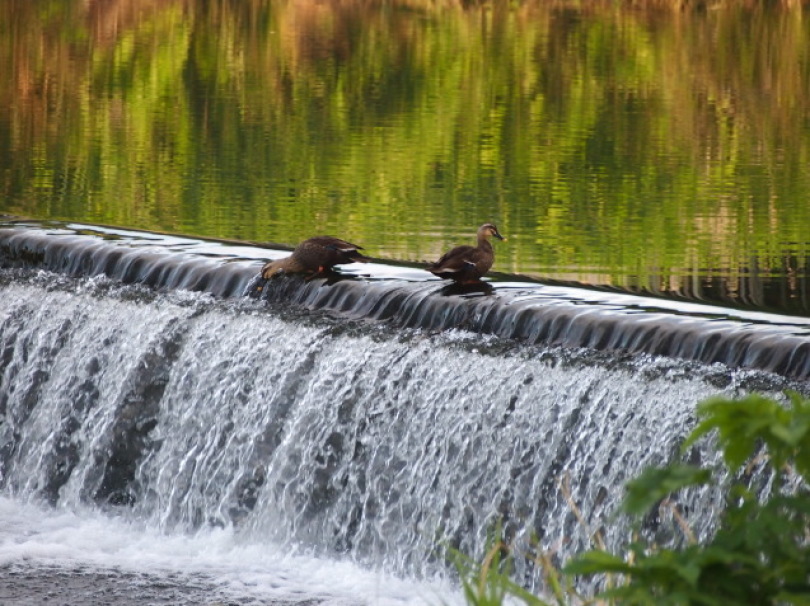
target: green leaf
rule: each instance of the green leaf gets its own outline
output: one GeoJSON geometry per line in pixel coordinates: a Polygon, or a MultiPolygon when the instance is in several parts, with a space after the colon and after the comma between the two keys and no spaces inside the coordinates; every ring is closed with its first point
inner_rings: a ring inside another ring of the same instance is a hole
{"type": "Polygon", "coordinates": [[[715,429],[718,433],[719,446],[723,449],[724,460],[731,471],[736,471],[758,450],[762,442],[767,444],[769,453],[777,468],[790,459],[795,458],[801,461],[800,472],[810,471],[810,442],[807,438],[810,433],[810,403],[797,394],[787,394],[791,404],[790,410],[778,402],[755,393],[735,401],[720,397],[707,399],[698,406],[698,415],[701,421],[688,437],[682,447],[683,452],[698,440],[715,429]]]}
{"type": "Polygon", "coordinates": [[[643,515],[661,500],[676,491],[688,486],[708,484],[711,479],[711,471],[693,466],[680,464],[674,464],[661,468],[648,468],[635,479],[627,483],[626,488],[627,492],[622,507],[624,511],[631,515],[643,515]]]}
{"type": "Polygon", "coordinates": [[[576,556],[567,563],[563,570],[566,574],[581,575],[589,575],[605,573],[629,573],[634,569],[622,559],[606,552],[598,550],[591,550],[576,556]]]}

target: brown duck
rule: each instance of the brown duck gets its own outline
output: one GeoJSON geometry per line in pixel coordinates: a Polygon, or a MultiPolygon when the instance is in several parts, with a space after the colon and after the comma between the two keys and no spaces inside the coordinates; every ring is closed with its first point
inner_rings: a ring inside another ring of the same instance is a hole
{"type": "Polygon", "coordinates": [[[479,282],[481,277],[491,268],[494,260],[494,251],[489,239],[494,236],[500,240],[507,240],[498,231],[497,227],[489,222],[479,228],[477,234],[478,243],[477,247],[465,245],[454,248],[445,254],[436,262],[428,266],[428,271],[441,278],[453,280],[458,283],[467,284],[479,282]]]}
{"type": "Polygon", "coordinates": [[[313,276],[330,271],[336,265],[358,262],[369,262],[369,258],[362,255],[359,251],[363,248],[332,236],[316,236],[303,241],[294,249],[291,255],[280,260],[269,262],[263,266],[261,272],[262,278],[269,279],[279,273],[307,273],[313,276]]]}

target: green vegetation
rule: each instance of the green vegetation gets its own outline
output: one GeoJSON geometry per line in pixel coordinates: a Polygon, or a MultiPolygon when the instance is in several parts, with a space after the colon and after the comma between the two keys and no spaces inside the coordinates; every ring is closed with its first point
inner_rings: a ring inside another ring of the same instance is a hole
{"type": "MultiPolygon", "coordinates": [[[[722,451],[726,471],[675,463],[663,468],[650,468],[628,484],[622,511],[637,520],[637,538],[617,556],[600,547],[574,557],[560,571],[554,568],[546,554],[530,556],[543,575],[546,595],[551,596],[556,604],[689,605],[723,606],[745,605],[810,604],[810,400],[790,393],[788,406],[755,394],[735,401],[716,397],[698,405],[699,423],[681,447],[684,454],[699,440],[712,433],[722,451]],[[693,537],[686,517],[677,505],[677,493],[684,488],[715,482],[723,487],[725,508],[714,536],[700,544],[693,537]],[[683,532],[683,545],[664,547],[645,540],[640,524],[645,515],[663,506],[673,513],[683,532]],[[578,576],[602,578],[605,588],[595,598],[582,598],[573,588],[573,578],[578,576]],[[771,477],[770,494],[764,499],[749,487],[750,473],[754,468],[771,477]],[[730,473],[733,480],[723,480],[730,473]]],[[[510,576],[512,561],[520,555],[511,552],[496,534],[481,565],[456,554],[452,556],[460,575],[468,603],[478,605],[503,604],[508,596],[530,605],[549,603],[524,591],[510,576]]]]}

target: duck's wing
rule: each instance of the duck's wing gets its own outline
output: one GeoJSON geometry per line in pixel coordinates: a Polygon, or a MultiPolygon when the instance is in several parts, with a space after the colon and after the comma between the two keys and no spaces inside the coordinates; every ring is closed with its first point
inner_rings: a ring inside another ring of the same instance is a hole
{"type": "Polygon", "coordinates": [[[437,261],[429,267],[429,271],[434,272],[456,272],[465,270],[475,266],[477,258],[478,249],[472,246],[463,245],[452,249],[446,253],[437,261]]]}
{"type": "Polygon", "coordinates": [[[362,247],[341,239],[329,236],[316,236],[301,243],[297,249],[298,254],[308,259],[311,265],[316,265],[320,267],[329,267],[339,264],[355,262],[366,262],[370,260],[359,252],[362,247]]]}
{"type": "Polygon", "coordinates": [[[347,252],[362,250],[362,247],[347,241],[331,236],[317,236],[304,241],[302,244],[315,247],[321,247],[325,249],[347,252]]]}
{"type": "Polygon", "coordinates": [[[340,259],[337,263],[363,262],[367,262],[371,259],[365,256],[359,251],[363,250],[363,247],[341,239],[335,238],[330,238],[330,242],[326,246],[337,253],[337,255],[340,259]]]}

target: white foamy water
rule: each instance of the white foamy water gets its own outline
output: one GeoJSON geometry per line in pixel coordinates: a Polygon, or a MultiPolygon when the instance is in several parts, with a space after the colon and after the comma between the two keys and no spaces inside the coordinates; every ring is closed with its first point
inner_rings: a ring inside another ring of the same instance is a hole
{"type": "MultiPolygon", "coordinates": [[[[118,285],[106,278],[71,280],[44,273],[0,283],[0,558],[0,604],[109,606],[213,604],[381,605],[460,603],[440,548],[449,545],[479,559],[494,521],[505,520],[519,547],[535,539],[562,559],[589,546],[592,529],[600,528],[610,548],[623,544],[630,529],[613,515],[625,482],[647,466],[671,460],[694,422],[694,404],[713,394],[739,395],[772,383],[756,373],[662,359],[532,347],[466,332],[407,331],[246,300],[224,301],[199,293],[163,293],[118,285]],[[578,521],[560,487],[563,481],[588,526],[578,521]]],[[[715,492],[706,488],[685,494],[699,538],[708,535],[719,506],[715,492]]],[[[519,576],[531,572],[527,563],[517,563],[519,576]]]]}
{"type": "Polygon", "coordinates": [[[79,571],[83,574],[131,573],[151,576],[155,585],[162,581],[189,586],[189,601],[202,587],[214,603],[301,603],[343,606],[364,604],[386,606],[399,606],[433,604],[462,604],[461,596],[445,581],[428,582],[403,579],[377,572],[362,569],[352,563],[300,555],[290,555],[288,551],[273,545],[246,543],[243,537],[237,540],[230,529],[207,529],[192,535],[164,535],[128,522],[95,512],[79,512],[47,508],[0,496],[0,579],[10,567],[45,570],[50,575],[55,570],[79,571]]]}

